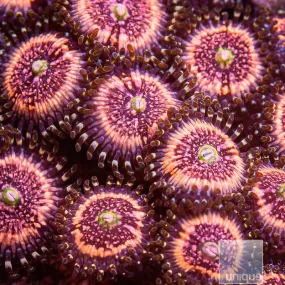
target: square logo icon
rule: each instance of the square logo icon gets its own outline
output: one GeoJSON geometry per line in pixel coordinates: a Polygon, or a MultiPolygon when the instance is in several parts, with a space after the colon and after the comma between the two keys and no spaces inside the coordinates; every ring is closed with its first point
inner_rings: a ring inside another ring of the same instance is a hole
{"type": "Polygon", "coordinates": [[[219,250],[220,248],[219,257],[219,280],[220,284],[263,284],[263,240],[221,240],[219,243],[219,250]]]}

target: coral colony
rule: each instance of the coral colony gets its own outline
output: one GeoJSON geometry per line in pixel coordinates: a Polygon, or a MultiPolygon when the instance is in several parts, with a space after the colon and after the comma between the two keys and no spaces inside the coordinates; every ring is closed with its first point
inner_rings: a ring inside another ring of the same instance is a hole
{"type": "Polygon", "coordinates": [[[244,247],[229,246],[226,266],[220,264],[221,241],[263,240],[263,282],[268,285],[285,285],[285,1],[279,0],[11,0],[0,0],[0,285],[13,284],[65,284],[218,285],[221,269],[242,268],[247,253],[244,247]]]}

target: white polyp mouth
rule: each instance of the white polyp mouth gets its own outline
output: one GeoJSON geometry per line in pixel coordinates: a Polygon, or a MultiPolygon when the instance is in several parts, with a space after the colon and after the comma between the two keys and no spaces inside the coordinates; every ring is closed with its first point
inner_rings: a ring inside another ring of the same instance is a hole
{"type": "Polygon", "coordinates": [[[33,62],[32,66],[32,70],[35,75],[38,75],[45,71],[48,67],[48,65],[46,61],[44,60],[37,60],[33,62]]]}
{"type": "Polygon", "coordinates": [[[102,214],[102,218],[104,222],[109,223],[113,223],[114,221],[114,217],[111,213],[107,213],[103,215],[102,214]]]}
{"type": "Polygon", "coordinates": [[[234,54],[232,50],[227,48],[221,48],[221,47],[217,50],[216,55],[216,61],[220,64],[221,68],[225,68],[229,67],[229,65],[233,62],[234,58],[234,54]]]}
{"type": "Polygon", "coordinates": [[[98,218],[98,223],[103,227],[108,227],[106,228],[112,227],[118,224],[119,220],[119,218],[116,213],[115,213],[111,211],[105,211],[101,213],[98,218]]]}
{"type": "Polygon", "coordinates": [[[118,4],[116,7],[116,11],[119,16],[124,16],[127,11],[127,7],[123,4],[118,4]]]}
{"type": "Polygon", "coordinates": [[[139,96],[135,96],[137,97],[133,97],[133,99],[131,101],[131,108],[138,113],[140,113],[144,111],[146,107],[146,101],[143,97],[139,96]]]}
{"type": "Polygon", "coordinates": [[[125,18],[126,18],[128,14],[128,10],[126,5],[119,3],[114,6],[113,10],[115,17],[119,20],[125,20],[125,18]]]}
{"type": "Polygon", "coordinates": [[[7,205],[13,206],[17,205],[20,201],[20,195],[18,191],[14,188],[12,187],[8,187],[4,189],[0,193],[0,201],[7,205]]]}
{"type": "Polygon", "coordinates": [[[231,52],[228,50],[222,50],[220,53],[220,55],[222,59],[222,60],[227,61],[229,60],[231,56],[231,52]]]}
{"type": "Polygon", "coordinates": [[[209,145],[205,145],[201,147],[198,152],[198,156],[199,160],[203,162],[208,164],[212,164],[216,163],[219,159],[219,155],[217,151],[213,146],[209,145]]]}
{"type": "Polygon", "coordinates": [[[211,259],[214,259],[218,257],[219,255],[219,248],[217,244],[213,242],[207,242],[203,244],[201,248],[201,251],[204,257],[211,259]]]}

